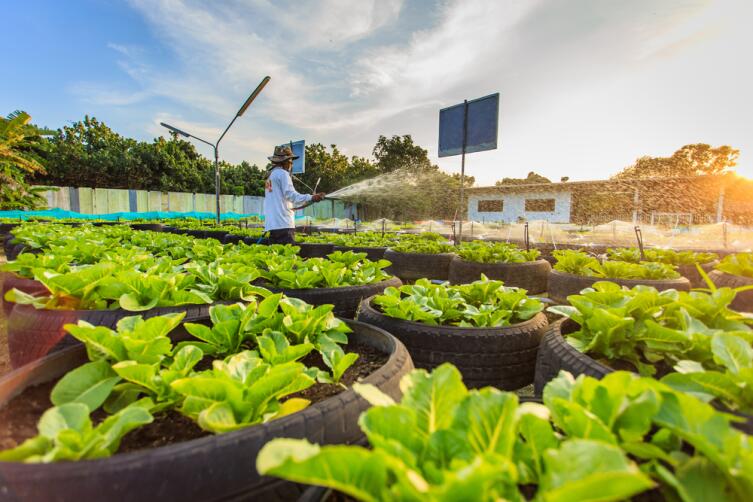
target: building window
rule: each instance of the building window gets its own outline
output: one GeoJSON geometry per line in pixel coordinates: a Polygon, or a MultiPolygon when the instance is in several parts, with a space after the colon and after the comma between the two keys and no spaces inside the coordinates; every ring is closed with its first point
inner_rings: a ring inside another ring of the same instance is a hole
{"type": "Polygon", "coordinates": [[[477,208],[478,212],[503,212],[503,200],[479,200],[477,208]]]}
{"type": "Polygon", "coordinates": [[[525,212],[555,212],[555,199],[525,199],[525,212]]]}

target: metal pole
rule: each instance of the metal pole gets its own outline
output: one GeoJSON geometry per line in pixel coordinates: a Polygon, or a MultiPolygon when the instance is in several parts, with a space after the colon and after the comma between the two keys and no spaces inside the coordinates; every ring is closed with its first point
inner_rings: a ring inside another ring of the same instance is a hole
{"type": "Polygon", "coordinates": [[[467,139],[468,100],[464,100],[464,112],[463,133],[462,148],[461,163],[459,207],[459,219],[458,228],[459,230],[456,244],[459,244],[462,240],[462,230],[464,191],[464,181],[465,159],[467,139]]]}
{"type": "Polygon", "coordinates": [[[215,161],[215,181],[216,203],[216,222],[219,226],[220,222],[220,173],[218,155],[218,150],[217,146],[214,147],[215,161]]]}
{"type": "Polygon", "coordinates": [[[724,201],[725,190],[724,185],[720,187],[717,209],[716,221],[719,223],[723,221],[723,217],[724,201]]]}

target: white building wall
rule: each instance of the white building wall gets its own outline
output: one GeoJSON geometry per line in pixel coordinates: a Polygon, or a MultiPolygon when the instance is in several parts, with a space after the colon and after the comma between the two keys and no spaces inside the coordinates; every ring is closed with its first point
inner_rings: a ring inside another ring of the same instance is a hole
{"type": "Polygon", "coordinates": [[[479,221],[498,221],[508,223],[514,223],[521,217],[529,221],[536,220],[543,220],[554,223],[569,223],[572,197],[570,191],[542,192],[536,192],[526,192],[496,195],[472,195],[468,197],[468,216],[470,220],[479,221]],[[525,210],[525,203],[526,199],[555,199],[555,210],[551,212],[534,212],[525,210]],[[503,200],[503,208],[502,212],[478,212],[478,200],[503,200]]]}

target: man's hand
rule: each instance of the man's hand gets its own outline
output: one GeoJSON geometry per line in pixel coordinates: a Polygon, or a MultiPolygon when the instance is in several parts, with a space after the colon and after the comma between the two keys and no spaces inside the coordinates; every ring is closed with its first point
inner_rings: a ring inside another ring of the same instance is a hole
{"type": "Polygon", "coordinates": [[[324,192],[320,192],[318,193],[317,193],[312,196],[312,200],[315,202],[319,202],[325,198],[326,194],[324,192]]]}

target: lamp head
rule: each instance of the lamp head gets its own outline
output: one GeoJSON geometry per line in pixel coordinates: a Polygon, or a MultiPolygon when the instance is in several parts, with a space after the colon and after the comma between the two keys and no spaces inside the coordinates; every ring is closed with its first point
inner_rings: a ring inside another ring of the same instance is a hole
{"type": "Polygon", "coordinates": [[[238,117],[242,116],[251,104],[260,93],[266,85],[271,79],[269,76],[266,76],[248,98],[239,110],[237,114],[238,117]]]}
{"type": "Polygon", "coordinates": [[[185,137],[189,137],[191,136],[187,133],[177,128],[163,122],[161,122],[160,125],[177,134],[181,135],[185,137]]]}

